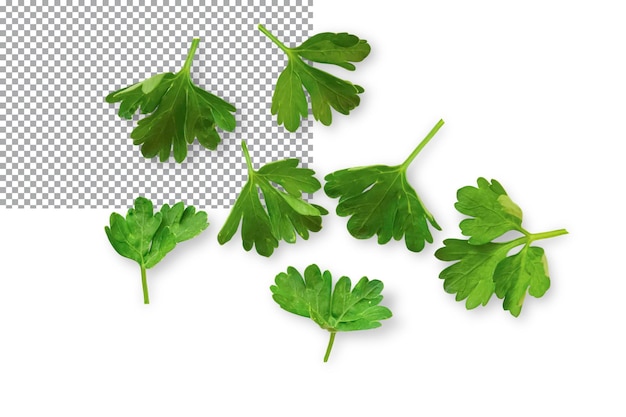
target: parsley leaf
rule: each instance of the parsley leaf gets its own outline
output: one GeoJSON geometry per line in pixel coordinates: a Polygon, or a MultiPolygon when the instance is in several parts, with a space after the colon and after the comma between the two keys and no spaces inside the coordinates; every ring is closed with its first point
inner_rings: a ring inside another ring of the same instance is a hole
{"type": "Polygon", "coordinates": [[[470,237],[466,240],[454,239],[444,239],[444,246],[435,252],[435,256],[442,261],[459,261],[441,271],[440,278],[444,280],[444,288],[446,292],[456,294],[456,301],[466,300],[466,309],[472,309],[480,305],[486,305],[494,293],[503,300],[503,308],[515,316],[519,316],[526,294],[539,298],[549,289],[550,283],[546,256],[542,248],[531,245],[534,241],[558,236],[568,233],[565,229],[533,234],[522,228],[522,211],[510,198],[500,183],[493,179],[490,184],[484,177],[477,180],[478,187],[467,186],[458,190],[456,208],[461,213],[472,217],[460,221],[460,227],[463,235],[470,237]],[[510,231],[518,232],[523,235],[507,242],[491,242],[495,239],[510,231]],[[523,244],[519,252],[509,256],[510,251],[523,244]]]}
{"type": "Polygon", "coordinates": [[[302,193],[312,193],[321,188],[321,184],[314,176],[314,171],[310,169],[298,168],[299,160],[294,158],[271,162],[254,171],[246,143],[242,140],[242,146],[248,170],[248,180],[242,189],[226,221],[218,235],[219,244],[224,244],[232,238],[241,223],[241,233],[244,250],[249,251],[254,245],[259,254],[270,257],[281,239],[291,244],[296,242],[296,233],[306,240],[309,236],[309,231],[318,232],[322,226],[322,216],[328,213],[324,208],[307,202],[302,199],[302,193]],[[260,202],[259,189],[263,196],[265,205],[260,202]],[[279,185],[282,189],[277,188],[273,184],[279,185]]]}
{"type": "Polygon", "coordinates": [[[105,227],[106,234],[113,248],[122,256],[134,260],[140,265],[144,300],[144,304],[149,304],[149,299],[146,275],[146,270],[154,266],[159,262],[179,243],[195,237],[208,227],[207,214],[202,211],[198,211],[192,206],[184,207],[182,201],[171,206],[164,204],[159,212],[153,213],[153,202],[143,197],[138,197],[134,203],[134,208],[129,209],[125,218],[119,214],[114,212],[110,216],[110,225],[105,227]]]}
{"type": "Polygon", "coordinates": [[[418,252],[424,248],[426,241],[432,244],[433,240],[428,223],[438,230],[442,230],[433,216],[426,208],[407,180],[406,171],[416,156],[444,124],[441,119],[424,139],[402,164],[395,166],[378,165],[343,169],[325,176],[326,183],[323,189],[330,198],[340,198],[335,212],[342,217],[351,216],[347,224],[347,228],[351,235],[359,239],[367,239],[377,234],[379,244],[385,244],[393,238],[399,241],[404,235],[406,247],[411,251],[418,252]]]}
{"type": "Polygon", "coordinates": [[[191,144],[196,137],[203,147],[215,150],[221,139],[215,128],[231,131],[235,129],[235,119],[232,113],[236,111],[235,107],[218,97],[195,85],[191,79],[190,72],[192,61],[200,39],[194,38],[182,69],[176,74],[169,72],[155,75],[143,81],[111,93],[104,99],[110,103],[121,102],[118,115],[123,118],[130,120],[139,107],[142,114],[152,114],[140,120],[130,135],[135,145],[141,145],[141,151],[144,157],[151,158],[158,154],[161,162],[165,161],[169,158],[172,148],[176,162],[182,162],[187,156],[187,144],[191,144]]]}
{"type": "Polygon", "coordinates": [[[257,27],[288,56],[288,64],[278,78],[273,95],[271,111],[272,115],[277,115],[277,121],[279,125],[283,124],[288,131],[295,132],[299,127],[302,119],[308,116],[307,102],[303,87],[308,91],[311,101],[313,116],[323,124],[329,126],[332,121],[331,107],[340,113],[346,115],[360,104],[359,94],[365,92],[362,87],[341,79],[308,64],[303,60],[336,65],[352,71],[356,67],[350,62],[359,62],[366,58],[370,52],[370,46],[366,41],[347,33],[320,33],[313,36],[296,48],[288,48],[262,25],[257,27]]]}
{"type": "Polygon", "coordinates": [[[376,280],[370,280],[366,277],[362,277],[351,291],[351,279],[345,276],[339,279],[332,291],[332,277],[329,271],[322,272],[317,265],[313,264],[304,269],[304,278],[294,267],[288,267],[287,272],[282,272],[275,277],[275,284],[270,287],[274,300],[285,310],[301,316],[310,318],[322,328],[330,331],[330,338],[324,358],[324,363],[328,360],[334,341],[336,332],[372,329],[381,326],[380,320],[388,319],[393,315],[387,307],[377,305],[382,301],[383,282],[376,280]]]}

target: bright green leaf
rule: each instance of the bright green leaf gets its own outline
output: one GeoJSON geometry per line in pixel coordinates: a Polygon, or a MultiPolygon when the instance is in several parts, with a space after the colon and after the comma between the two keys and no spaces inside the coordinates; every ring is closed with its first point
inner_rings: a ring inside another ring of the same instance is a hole
{"type": "Polygon", "coordinates": [[[288,56],[288,63],[279,76],[273,93],[271,113],[277,116],[277,124],[284,125],[287,130],[294,132],[299,128],[302,119],[308,116],[308,108],[303,87],[306,89],[311,99],[312,112],[315,119],[328,126],[332,123],[331,107],[345,116],[360,104],[359,94],[364,92],[363,88],[309,65],[303,60],[336,65],[352,71],[356,68],[351,62],[359,62],[366,58],[370,52],[370,46],[366,41],[348,33],[321,33],[313,36],[296,48],[288,48],[262,25],[258,28],[288,56]]]}
{"type": "Polygon", "coordinates": [[[345,169],[337,171],[326,176],[325,193],[332,198],[340,198],[335,212],[341,217],[349,217],[347,228],[351,235],[359,239],[368,239],[377,234],[379,244],[385,244],[393,238],[398,241],[404,237],[407,248],[412,251],[419,252],[425,247],[425,242],[433,243],[433,239],[428,224],[441,231],[433,216],[426,208],[408,180],[406,174],[407,169],[417,155],[436,133],[444,123],[441,119],[426,137],[402,164],[395,166],[378,165],[345,169]]]}
{"type": "Polygon", "coordinates": [[[486,305],[496,289],[493,280],[494,272],[499,262],[506,257],[510,247],[500,243],[490,243],[482,245],[472,245],[465,240],[453,239],[445,239],[444,246],[435,253],[440,260],[451,261],[459,261],[446,269],[444,288],[447,293],[456,294],[456,301],[467,299],[466,308],[471,309],[481,305],[486,305]]]}
{"type": "Polygon", "coordinates": [[[512,315],[517,316],[520,314],[523,302],[527,292],[531,295],[538,298],[544,295],[549,288],[550,282],[545,254],[543,248],[525,245],[519,253],[506,258],[499,263],[494,273],[495,291],[498,297],[504,299],[503,304],[504,309],[510,311],[512,315]]]}
{"type": "Polygon", "coordinates": [[[163,205],[159,212],[154,213],[152,202],[144,197],[138,197],[135,201],[134,208],[129,209],[125,218],[116,212],[111,214],[109,226],[105,226],[105,231],[110,242],[114,249],[122,256],[133,260],[140,265],[145,304],[149,303],[148,291],[146,277],[146,270],[152,267],[162,260],[178,243],[195,237],[208,227],[207,214],[201,210],[197,212],[193,206],[184,208],[182,201],[171,207],[167,204],[163,205]]]}
{"type": "Polygon", "coordinates": [[[119,117],[130,119],[139,108],[142,114],[151,114],[138,121],[137,125],[130,135],[135,145],[141,145],[141,152],[147,159],[159,155],[160,161],[167,161],[173,149],[175,161],[180,163],[186,158],[188,145],[196,138],[204,148],[215,150],[221,139],[216,129],[220,128],[231,132],[235,127],[235,119],[232,113],[236,111],[235,107],[218,97],[193,84],[190,75],[191,64],[200,39],[194,38],[185,63],[178,73],[163,73],[155,75],[143,81],[111,93],[104,99],[110,103],[120,102],[119,117]]]}
{"type": "Polygon", "coordinates": [[[485,178],[478,178],[478,187],[467,186],[458,190],[457,195],[458,202],[454,206],[461,213],[472,217],[461,222],[460,227],[463,235],[470,236],[470,244],[480,244],[489,242],[507,232],[513,230],[520,230],[522,221],[522,211],[508,196],[502,187],[497,181],[493,180],[491,185],[485,178]]]}
{"type": "Polygon", "coordinates": [[[289,267],[286,273],[281,273],[276,276],[274,285],[269,288],[273,294],[273,299],[284,309],[295,314],[310,318],[323,328],[330,332],[330,339],[324,360],[327,361],[337,332],[373,329],[381,326],[380,321],[391,317],[392,313],[388,308],[378,305],[382,300],[383,283],[378,280],[370,280],[366,277],[361,278],[352,290],[350,278],[343,276],[337,282],[333,291],[332,286],[332,278],[329,270],[322,273],[317,265],[313,264],[304,269],[304,277],[294,267],[289,267]]]}

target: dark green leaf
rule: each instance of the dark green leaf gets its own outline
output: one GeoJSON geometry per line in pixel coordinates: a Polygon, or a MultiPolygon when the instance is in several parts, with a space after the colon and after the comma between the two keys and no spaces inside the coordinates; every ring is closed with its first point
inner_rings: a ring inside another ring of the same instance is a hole
{"type": "Polygon", "coordinates": [[[341,114],[346,115],[360,104],[359,94],[365,92],[362,87],[318,69],[306,63],[303,59],[315,62],[336,65],[349,70],[355,70],[354,62],[359,62],[366,58],[370,52],[370,46],[366,41],[348,33],[321,33],[313,36],[296,48],[288,48],[260,24],[259,29],[284,51],[288,58],[288,63],[280,75],[274,90],[272,101],[271,113],[277,116],[277,123],[284,125],[287,130],[294,132],[299,128],[302,119],[308,116],[308,108],[303,87],[307,90],[311,99],[312,112],[315,119],[328,126],[332,123],[331,107],[341,114]]]}
{"type": "Polygon", "coordinates": [[[340,198],[335,212],[341,217],[349,217],[347,228],[351,235],[359,239],[368,239],[377,234],[379,244],[385,244],[393,238],[398,241],[404,237],[407,248],[412,251],[419,252],[425,247],[425,242],[433,243],[433,239],[428,224],[440,231],[440,228],[432,214],[427,210],[414,189],[409,183],[406,174],[409,164],[443,124],[442,119],[418,146],[403,164],[395,166],[377,165],[339,170],[326,176],[325,193],[332,198],[340,198]]]}
{"type": "Polygon", "coordinates": [[[241,141],[248,169],[248,180],[242,189],[224,225],[217,236],[220,244],[226,243],[233,237],[241,222],[241,233],[244,250],[248,251],[255,247],[257,252],[264,256],[270,256],[281,240],[294,244],[298,235],[307,240],[310,232],[318,232],[322,226],[322,215],[328,214],[326,210],[319,206],[308,203],[302,199],[302,193],[314,193],[322,186],[314,176],[314,170],[297,167],[300,162],[296,159],[289,159],[267,163],[257,171],[253,169],[245,141],[241,141]],[[259,190],[263,197],[265,205],[263,205],[259,196],[259,190]]]}
{"type": "Polygon", "coordinates": [[[166,161],[173,150],[175,160],[180,163],[186,158],[188,145],[196,138],[203,147],[214,150],[221,140],[216,128],[231,131],[235,129],[235,119],[232,113],[236,111],[235,107],[218,97],[194,85],[190,77],[190,67],[199,41],[197,37],[193,42],[184,65],[178,73],[164,73],[155,75],[143,81],[109,94],[105,100],[110,103],[120,102],[119,116],[130,120],[139,107],[142,114],[152,113],[140,120],[130,135],[135,145],[141,145],[141,152],[147,159],[159,155],[160,161],[166,161]]]}
{"type": "Polygon", "coordinates": [[[371,48],[367,41],[360,39],[354,35],[346,33],[330,33],[326,32],[317,34],[311,37],[295,49],[302,58],[319,63],[325,63],[337,65],[349,70],[355,70],[355,66],[351,62],[360,62],[369,55],[371,48]]]}

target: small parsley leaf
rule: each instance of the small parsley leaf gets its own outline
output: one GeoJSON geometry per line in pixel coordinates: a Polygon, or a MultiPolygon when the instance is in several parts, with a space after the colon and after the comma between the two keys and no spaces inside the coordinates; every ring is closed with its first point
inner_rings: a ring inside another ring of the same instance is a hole
{"type": "Polygon", "coordinates": [[[421,150],[432,138],[444,123],[441,119],[426,137],[402,164],[395,166],[378,165],[343,169],[325,176],[326,183],[323,189],[330,198],[340,198],[335,212],[342,217],[349,217],[347,228],[351,235],[359,239],[367,239],[377,234],[379,244],[385,244],[393,238],[398,241],[404,237],[407,248],[412,251],[419,252],[425,247],[425,242],[434,242],[427,223],[438,230],[441,230],[433,216],[426,208],[416,192],[408,182],[406,172],[410,164],[421,150]]]}
{"type": "Polygon", "coordinates": [[[299,160],[294,158],[271,162],[254,171],[246,143],[242,140],[242,146],[248,170],[248,180],[242,189],[226,221],[218,235],[218,242],[223,245],[232,238],[241,224],[241,233],[244,249],[249,252],[254,246],[259,254],[270,257],[281,239],[289,243],[295,243],[297,234],[306,240],[309,236],[309,231],[318,232],[322,226],[322,215],[328,214],[324,208],[307,202],[302,199],[302,193],[313,193],[321,188],[321,184],[314,176],[314,170],[298,167],[299,160]],[[259,189],[263,196],[265,205],[263,205],[259,196],[259,189]],[[281,189],[272,184],[277,184],[281,189]]]}
{"type": "Polygon", "coordinates": [[[110,216],[110,225],[105,227],[105,232],[113,248],[122,256],[134,260],[140,265],[144,300],[144,304],[149,304],[149,299],[146,275],[146,270],[156,265],[179,243],[195,237],[208,227],[207,214],[202,211],[197,211],[192,205],[185,208],[182,201],[171,206],[164,204],[159,212],[154,213],[153,203],[145,197],[138,197],[134,203],[134,207],[128,210],[126,217],[114,212],[110,216]]]}
{"type": "Polygon", "coordinates": [[[143,81],[111,93],[104,99],[110,103],[121,102],[118,114],[121,118],[130,119],[139,108],[142,114],[152,113],[140,120],[130,135],[135,145],[141,145],[142,155],[148,159],[158,155],[161,162],[168,160],[172,149],[176,162],[181,162],[186,158],[188,145],[196,138],[203,147],[214,151],[221,140],[216,127],[229,131],[234,130],[236,122],[233,113],[237,110],[231,104],[195,85],[191,79],[190,72],[192,61],[200,39],[194,37],[186,60],[181,70],[176,74],[169,72],[155,75],[143,81]]]}
{"type": "Polygon", "coordinates": [[[360,104],[359,94],[365,92],[362,87],[341,79],[310,65],[303,60],[336,65],[351,71],[356,68],[351,62],[359,62],[366,58],[370,52],[370,46],[366,41],[347,33],[320,33],[313,36],[296,48],[288,48],[262,25],[257,27],[288,56],[288,64],[278,77],[273,96],[271,111],[272,115],[277,115],[277,121],[279,125],[283,124],[287,130],[294,132],[300,127],[301,119],[308,117],[308,106],[303,86],[309,94],[314,118],[327,126],[332,123],[331,107],[340,113],[346,115],[360,104]]]}
{"type": "Polygon", "coordinates": [[[435,252],[435,256],[442,261],[458,261],[442,271],[440,277],[444,282],[445,291],[456,295],[456,301],[466,300],[466,309],[472,309],[480,305],[486,305],[494,293],[503,300],[503,308],[516,317],[520,314],[526,294],[539,298],[549,289],[550,283],[546,256],[542,248],[531,245],[534,241],[558,236],[568,233],[565,229],[533,234],[522,228],[522,211],[509,197],[500,183],[493,179],[490,184],[485,178],[479,178],[477,182],[478,187],[467,186],[458,190],[456,207],[459,212],[472,217],[460,221],[460,227],[463,235],[470,237],[466,240],[456,239],[444,239],[444,246],[435,252]],[[522,236],[506,242],[491,242],[495,239],[510,231],[518,231],[522,236]],[[516,254],[509,255],[512,249],[524,245],[516,254]]]}
{"type": "Polygon", "coordinates": [[[322,273],[318,265],[312,264],[305,269],[303,277],[294,267],[288,267],[287,272],[282,272],[275,277],[275,284],[270,287],[274,300],[285,310],[301,316],[310,318],[322,328],[330,331],[330,338],[324,358],[324,363],[328,360],[334,341],[336,332],[372,329],[382,326],[380,321],[392,317],[391,311],[386,307],[378,305],[382,300],[383,283],[378,280],[370,280],[363,276],[351,290],[351,279],[343,275],[337,282],[333,291],[331,274],[328,270],[322,273]]]}

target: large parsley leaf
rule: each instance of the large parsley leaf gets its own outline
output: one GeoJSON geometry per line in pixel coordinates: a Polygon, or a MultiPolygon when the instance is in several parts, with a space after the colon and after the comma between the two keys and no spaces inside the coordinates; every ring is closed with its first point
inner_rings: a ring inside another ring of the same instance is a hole
{"type": "Polygon", "coordinates": [[[367,57],[371,49],[368,42],[348,33],[320,33],[313,36],[296,48],[288,48],[262,25],[258,28],[288,56],[287,66],[278,77],[272,100],[271,114],[276,115],[278,124],[283,124],[288,131],[295,132],[299,127],[302,119],[308,116],[307,102],[303,86],[309,94],[314,118],[329,126],[332,121],[331,107],[342,114],[347,114],[359,105],[360,101],[359,95],[365,91],[362,87],[341,79],[308,64],[303,59],[320,63],[333,64],[349,70],[355,70],[354,62],[359,62],[367,57]]]}
{"type": "Polygon", "coordinates": [[[248,170],[248,179],[241,191],[226,221],[218,235],[219,244],[224,244],[232,238],[241,223],[241,233],[244,250],[249,251],[254,245],[259,254],[269,257],[278,246],[280,239],[293,244],[296,240],[296,233],[304,239],[308,239],[309,231],[318,232],[322,226],[322,216],[328,213],[324,208],[307,202],[302,199],[302,193],[312,193],[321,188],[321,184],[314,176],[314,171],[310,169],[298,168],[299,160],[294,158],[271,162],[254,171],[245,140],[241,142],[248,170]],[[263,205],[259,196],[259,189],[263,196],[265,205],[263,205]],[[277,183],[282,189],[272,185],[277,183]]]}
{"type": "Polygon", "coordinates": [[[140,120],[130,135],[135,145],[141,145],[141,151],[144,157],[151,158],[158,154],[161,161],[167,161],[173,148],[175,162],[181,162],[186,158],[188,145],[196,138],[203,147],[215,150],[221,139],[216,128],[231,131],[235,129],[235,119],[232,113],[236,111],[235,107],[218,97],[195,85],[191,79],[190,72],[192,61],[200,39],[195,37],[192,42],[187,58],[181,70],[175,74],[169,72],[155,75],[143,81],[111,93],[105,98],[108,103],[121,102],[118,115],[129,120],[139,108],[142,114],[152,113],[140,120]]]}
{"type": "Polygon", "coordinates": [[[388,308],[378,305],[382,300],[383,283],[378,280],[370,280],[363,276],[351,290],[351,279],[345,276],[340,278],[332,291],[332,277],[329,271],[322,272],[317,265],[313,264],[304,269],[304,278],[295,268],[291,267],[276,276],[275,283],[270,288],[273,294],[273,299],[284,309],[290,312],[301,316],[310,318],[322,328],[330,331],[330,338],[324,359],[324,363],[328,360],[334,341],[336,332],[372,329],[381,326],[380,320],[388,319],[393,315],[388,308]]]}
{"type": "Polygon", "coordinates": [[[182,201],[172,206],[164,204],[159,212],[153,213],[153,202],[143,197],[139,197],[135,200],[134,207],[128,210],[126,217],[114,212],[110,216],[110,225],[105,227],[106,234],[113,248],[122,256],[134,260],[140,265],[144,298],[144,303],[149,305],[149,299],[146,275],[146,270],[154,266],[159,262],[179,243],[195,237],[208,227],[207,214],[201,210],[197,212],[193,206],[184,207],[182,201]]]}
{"type": "Polygon", "coordinates": [[[522,228],[522,211],[509,197],[500,183],[493,179],[490,184],[484,177],[477,180],[478,187],[467,186],[458,190],[456,207],[459,212],[472,217],[462,220],[460,226],[463,235],[470,237],[466,240],[454,239],[444,239],[444,246],[436,251],[435,256],[442,261],[459,261],[441,271],[440,278],[444,280],[444,290],[455,295],[457,302],[466,299],[466,309],[472,309],[480,305],[486,305],[494,293],[503,300],[503,307],[515,316],[519,316],[526,294],[539,298],[549,289],[550,283],[546,256],[542,248],[530,245],[535,241],[568,233],[565,229],[533,234],[522,228]],[[520,232],[522,236],[505,242],[491,242],[495,239],[510,231],[520,232]],[[517,253],[509,255],[513,249],[523,245],[517,253]]]}
{"type": "Polygon", "coordinates": [[[433,240],[428,224],[441,231],[433,216],[426,208],[415,191],[408,182],[406,172],[410,164],[421,150],[432,138],[444,123],[441,119],[426,137],[402,164],[395,166],[377,165],[344,169],[327,175],[324,190],[329,197],[340,199],[335,213],[344,217],[351,216],[347,224],[347,228],[351,235],[359,239],[367,239],[377,234],[379,244],[385,244],[393,238],[398,241],[404,236],[407,249],[419,253],[424,247],[426,241],[432,244],[433,240]]]}

